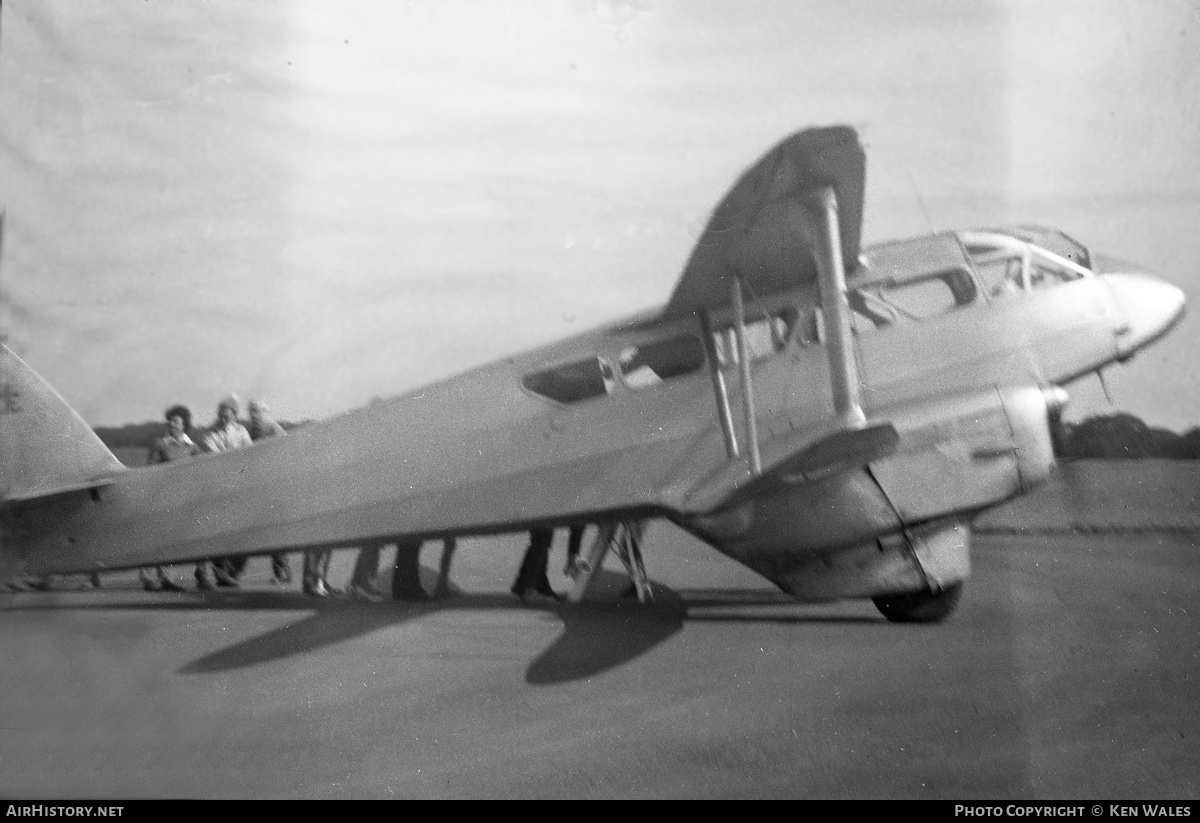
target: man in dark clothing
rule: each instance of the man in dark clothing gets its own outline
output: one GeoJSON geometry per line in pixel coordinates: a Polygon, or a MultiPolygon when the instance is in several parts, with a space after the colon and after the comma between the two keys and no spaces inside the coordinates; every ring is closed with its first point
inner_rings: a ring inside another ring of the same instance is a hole
{"type": "MultiPolygon", "coordinates": [[[[419,557],[423,542],[418,540],[398,540],[394,563],[392,582],[392,596],[394,600],[411,600],[422,601],[432,599],[421,583],[419,557]]],[[[459,593],[450,582],[450,573],[453,556],[457,546],[457,540],[453,537],[446,537],[443,542],[443,549],[439,566],[439,574],[433,598],[449,597],[459,593]]]]}
{"type": "Polygon", "coordinates": [[[332,557],[332,549],[315,549],[303,552],[303,559],[302,584],[304,593],[310,596],[321,597],[336,596],[342,594],[341,590],[335,588],[328,584],[327,576],[332,557]]]}
{"type": "Polygon", "coordinates": [[[530,604],[540,602],[557,602],[559,597],[550,584],[547,573],[550,551],[553,540],[554,530],[550,528],[535,528],[530,531],[530,540],[511,591],[525,603],[530,604]]]}

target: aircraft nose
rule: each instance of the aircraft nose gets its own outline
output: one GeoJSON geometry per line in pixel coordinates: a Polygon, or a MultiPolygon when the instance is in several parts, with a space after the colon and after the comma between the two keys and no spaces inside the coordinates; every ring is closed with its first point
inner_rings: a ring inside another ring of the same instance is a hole
{"type": "Polygon", "coordinates": [[[1118,309],[1124,314],[1125,322],[1117,331],[1117,352],[1120,359],[1125,360],[1141,349],[1159,339],[1182,319],[1185,309],[1185,296],[1181,289],[1156,277],[1143,272],[1111,272],[1102,276],[1113,292],[1118,309]]]}

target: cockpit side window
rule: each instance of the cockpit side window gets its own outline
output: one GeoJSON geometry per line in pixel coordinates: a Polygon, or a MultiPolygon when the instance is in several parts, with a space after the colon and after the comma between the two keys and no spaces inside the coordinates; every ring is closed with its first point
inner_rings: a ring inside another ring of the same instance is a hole
{"type": "Polygon", "coordinates": [[[975,268],[985,292],[989,298],[996,298],[1026,290],[1023,275],[1023,265],[1022,256],[1005,250],[991,250],[972,255],[975,268]]]}
{"type": "Polygon", "coordinates": [[[1090,269],[1091,265],[1090,255],[1087,248],[1057,228],[1037,226],[1019,226],[1009,230],[1013,236],[1027,242],[1036,249],[1045,250],[1070,263],[1084,269],[1090,269]]]}
{"type": "MultiPolygon", "coordinates": [[[[989,299],[996,299],[1021,292],[1048,288],[1088,276],[1087,270],[1078,263],[1013,236],[979,233],[967,233],[964,237],[964,247],[989,299]]],[[[1071,252],[1086,257],[1084,252],[1071,252]]]]}
{"type": "Polygon", "coordinates": [[[1070,269],[1040,255],[1034,254],[1030,269],[1030,285],[1033,290],[1048,288],[1077,279],[1081,276],[1070,269]]]}

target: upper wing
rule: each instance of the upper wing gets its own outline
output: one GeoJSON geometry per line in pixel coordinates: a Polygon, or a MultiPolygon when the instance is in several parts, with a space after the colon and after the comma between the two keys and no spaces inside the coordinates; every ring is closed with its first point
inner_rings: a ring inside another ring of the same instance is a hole
{"type": "Polygon", "coordinates": [[[670,318],[688,315],[701,308],[712,309],[729,304],[733,274],[737,272],[752,291],[760,296],[816,280],[817,270],[811,251],[815,242],[804,202],[806,192],[831,185],[837,195],[843,260],[856,261],[859,255],[865,174],[865,154],[856,131],[847,125],[801,130],[782,141],[744,173],[714,211],[661,317],[670,318]]]}

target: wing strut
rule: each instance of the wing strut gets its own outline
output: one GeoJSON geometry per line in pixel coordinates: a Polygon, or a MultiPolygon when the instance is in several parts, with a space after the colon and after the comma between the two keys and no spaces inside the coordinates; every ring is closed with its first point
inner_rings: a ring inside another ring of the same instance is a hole
{"type": "Polygon", "coordinates": [[[579,563],[574,586],[568,595],[568,601],[576,604],[581,602],[610,549],[620,559],[630,576],[639,601],[643,603],[653,599],[653,593],[646,574],[639,541],[644,528],[644,521],[631,520],[599,525],[599,530],[585,558],[579,563]]]}
{"type": "Polygon", "coordinates": [[[832,185],[816,190],[816,202],[811,210],[815,219],[816,239],[815,254],[822,308],[826,321],[831,388],[836,413],[847,426],[858,428],[865,424],[866,419],[862,407],[859,377],[851,333],[849,310],[846,294],[846,281],[839,226],[837,196],[832,185]]]}
{"type": "Polygon", "coordinates": [[[725,442],[728,459],[734,460],[740,457],[740,451],[733,425],[728,395],[723,373],[721,371],[715,344],[710,317],[707,309],[701,308],[698,313],[701,326],[702,337],[710,367],[710,374],[725,442]]]}
{"type": "Polygon", "coordinates": [[[740,375],[743,392],[743,407],[746,425],[746,435],[751,471],[756,476],[762,474],[762,465],[758,442],[755,404],[751,373],[750,351],[746,335],[741,275],[735,272],[733,277],[731,291],[739,358],[740,375]]]}
{"type": "MultiPolygon", "coordinates": [[[[810,202],[815,244],[814,252],[823,314],[826,319],[825,333],[829,361],[831,390],[836,414],[844,426],[860,429],[867,422],[862,407],[860,383],[851,328],[836,193],[831,185],[814,190],[815,203],[810,202]]],[[[735,270],[730,285],[746,433],[746,447],[751,475],[760,476],[763,470],[758,438],[750,352],[746,331],[742,276],[735,270]]],[[[702,307],[698,312],[727,453],[731,460],[741,456],[724,379],[717,359],[709,315],[702,307]]]]}

